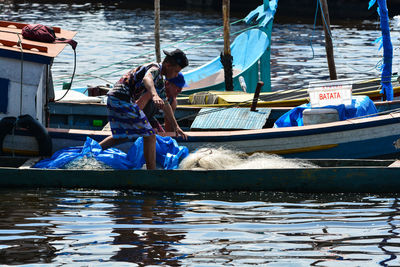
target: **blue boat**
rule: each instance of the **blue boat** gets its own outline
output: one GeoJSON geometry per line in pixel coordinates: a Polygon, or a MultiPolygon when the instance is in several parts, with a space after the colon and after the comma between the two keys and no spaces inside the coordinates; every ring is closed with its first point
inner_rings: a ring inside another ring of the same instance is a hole
{"type": "MultiPolygon", "coordinates": [[[[249,14],[244,20],[249,24],[256,23],[258,27],[244,32],[237,36],[231,46],[231,54],[233,58],[233,86],[234,90],[242,91],[240,84],[239,77],[242,76],[250,93],[254,91],[259,80],[259,72],[261,75],[261,79],[264,83],[263,91],[271,91],[270,72],[270,51],[272,27],[273,20],[277,7],[277,0],[265,0],[263,4],[249,14]]],[[[183,90],[183,94],[193,93],[201,91],[221,91],[225,90],[225,86],[223,68],[220,57],[216,57],[215,59],[200,67],[184,74],[189,86],[183,90]]]]}

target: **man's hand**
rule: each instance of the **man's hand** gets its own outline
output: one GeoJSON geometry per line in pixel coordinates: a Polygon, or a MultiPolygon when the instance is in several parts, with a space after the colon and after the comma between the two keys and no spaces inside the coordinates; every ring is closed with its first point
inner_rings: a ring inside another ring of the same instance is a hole
{"type": "Polygon", "coordinates": [[[164,107],[164,101],[160,98],[158,94],[156,94],[152,96],[152,99],[155,104],[159,109],[163,109],[164,107]]]}
{"type": "Polygon", "coordinates": [[[187,140],[187,136],[179,126],[178,126],[175,131],[176,136],[182,136],[183,139],[187,140]]]}

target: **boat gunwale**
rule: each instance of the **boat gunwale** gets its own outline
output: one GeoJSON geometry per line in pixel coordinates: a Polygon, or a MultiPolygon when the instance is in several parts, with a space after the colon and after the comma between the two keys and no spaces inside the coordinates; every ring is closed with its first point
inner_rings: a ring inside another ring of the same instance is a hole
{"type": "MultiPolygon", "coordinates": [[[[222,141],[241,140],[250,140],[278,138],[313,135],[314,134],[322,134],[355,130],[390,125],[396,123],[400,123],[400,113],[395,113],[375,116],[364,118],[355,118],[341,121],[305,126],[299,126],[276,128],[271,128],[252,130],[222,131],[187,131],[188,141],[200,141],[205,140],[211,142],[220,139],[225,139],[222,141]]],[[[87,135],[95,139],[99,140],[99,138],[108,136],[112,133],[108,131],[70,129],[54,128],[47,128],[52,138],[61,138],[66,135],[68,135],[69,139],[80,140],[85,140],[87,135]]],[[[159,135],[173,137],[178,141],[187,142],[183,138],[174,136],[174,133],[167,132],[159,135]]]]}

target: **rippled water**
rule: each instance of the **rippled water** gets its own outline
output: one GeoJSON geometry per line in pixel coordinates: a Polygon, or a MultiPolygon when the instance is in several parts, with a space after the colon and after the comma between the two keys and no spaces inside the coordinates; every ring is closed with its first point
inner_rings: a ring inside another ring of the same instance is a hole
{"type": "MultiPolygon", "coordinates": [[[[78,41],[77,56],[77,68],[74,87],[83,87],[89,84],[94,85],[109,83],[113,84],[122,74],[134,66],[154,60],[153,10],[144,9],[122,9],[118,1],[114,3],[59,4],[44,4],[19,1],[0,2],[0,19],[43,24],[60,27],[79,32],[74,39],[78,41]],[[97,76],[103,79],[94,79],[86,75],[97,76]]],[[[292,17],[290,24],[281,19],[274,24],[271,53],[272,67],[272,86],[274,90],[300,88],[308,85],[309,81],[324,80],[329,78],[324,45],[324,37],[319,17],[314,30],[313,17],[295,21],[292,17]]],[[[169,48],[178,47],[186,51],[191,62],[187,70],[197,67],[216,57],[223,49],[223,40],[211,41],[222,36],[222,29],[206,35],[204,33],[222,25],[222,21],[220,12],[209,13],[187,10],[161,10],[161,46],[169,48]],[[175,43],[194,36],[197,36],[183,43],[175,43]],[[198,46],[205,43],[208,45],[198,46]]],[[[379,21],[337,21],[331,14],[332,33],[336,66],[338,77],[358,79],[379,76],[377,66],[382,56],[382,50],[378,50],[379,46],[372,43],[380,36],[379,21]]],[[[68,46],[56,59],[52,69],[58,89],[63,81],[69,81],[73,66],[73,52],[68,46]]],[[[399,55],[400,32],[392,19],[392,39],[395,50],[395,56],[399,55]]],[[[248,26],[239,23],[231,26],[231,32],[234,33],[248,26]]],[[[233,14],[230,21],[237,21],[248,14],[233,14]]],[[[400,66],[399,56],[394,59],[394,71],[398,71],[400,66]]]]}
{"type": "Polygon", "coordinates": [[[0,215],[0,264],[19,264],[50,263],[57,266],[70,264],[75,266],[102,265],[107,266],[134,263],[140,265],[160,264],[176,266],[180,265],[211,266],[221,265],[312,266],[372,266],[381,265],[398,266],[399,241],[398,220],[400,209],[397,196],[364,195],[261,193],[225,193],[193,194],[140,192],[128,191],[42,190],[1,190],[0,215]]]}
{"type": "MultiPolygon", "coordinates": [[[[398,257],[400,244],[398,237],[399,206],[397,195],[354,195],[262,193],[214,193],[210,194],[160,193],[125,191],[45,190],[12,190],[0,189],[0,264],[92,266],[129,265],[176,265],[215,266],[221,265],[314,266],[400,266],[398,257]]],[[[84,4],[55,4],[6,0],[0,2],[0,19],[51,25],[78,31],[77,73],[82,74],[153,50],[153,11],[144,9],[123,10],[113,2],[84,4]]],[[[328,73],[323,42],[323,34],[320,26],[313,30],[312,17],[288,23],[280,19],[274,26],[272,41],[272,84],[274,89],[299,88],[311,81],[328,78],[328,73]],[[310,44],[313,35],[314,60],[310,44]]],[[[362,78],[379,75],[375,67],[383,53],[372,42],[380,35],[378,21],[337,21],[331,17],[337,71],[340,78],[362,78]]],[[[220,14],[163,10],[161,14],[161,38],[163,46],[212,29],[222,24],[220,14]]],[[[223,45],[222,39],[203,47],[192,47],[220,36],[220,31],[205,37],[199,37],[177,47],[186,49],[193,69],[219,54],[223,45]]],[[[125,64],[116,64],[89,74],[99,76],[112,83],[124,72],[133,66],[153,59],[152,55],[129,59],[125,64]]],[[[53,70],[56,81],[72,72],[73,54],[68,46],[54,62],[53,70]]],[[[74,87],[90,84],[104,84],[103,80],[81,80],[87,76],[77,76],[74,87]]],[[[399,31],[394,27],[392,38],[398,56],[399,31]]],[[[232,26],[232,32],[243,29],[243,25],[232,26]]],[[[245,17],[245,14],[232,16],[232,21],[245,17]]],[[[395,57],[394,70],[398,71],[399,61],[395,57]]]]}

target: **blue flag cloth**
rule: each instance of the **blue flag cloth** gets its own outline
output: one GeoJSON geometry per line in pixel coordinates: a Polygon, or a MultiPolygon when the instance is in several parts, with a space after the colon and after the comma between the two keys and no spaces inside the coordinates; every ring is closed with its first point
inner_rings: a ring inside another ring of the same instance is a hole
{"type": "Polygon", "coordinates": [[[277,8],[278,0],[271,0],[269,1],[264,1],[264,4],[259,6],[254,10],[249,13],[244,19],[245,23],[248,24],[257,24],[261,27],[266,27],[266,26],[273,18],[276,12],[277,8]]]}
{"type": "MultiPolygon", "coordinates": [[[[34,168],[56,169],[63,168],[67,164],[74,160],[84,157],[93,157],[97,160],[109,166],[114,169],[120,169],[124,170],[135,169],[141,169],[145,161],[143,151],[143,137],[138,138],[132,146],[127,154],[120,150],[115,148],[111,148],[103,150],[98,142],[88,137],[87,138],[83,146],[66,148],[55,152],[51,158],[42,160],[35,165],[34,168]]],[[[177,169],[181,160],[188,156],[189,152],[186,146],[179,146],[173,138],[169,137],[162,137],[157,135],[156,152],[156,161],[159,167],[166,169],[177,169]]]]}
{"type": "MultiPolygon", "coordinates": [[[[338,112],[340,120],[344,120],[357,117],[373,114],[377,113],[377,110],[372,100],[367,96],[352,96],[352,104],[347,106],[343,105],[327,106],[320,108],[327,108],[336,109],[338,112]]],[[[303,126],[303,110],[312,108],[309,103],[294,108],[282,115],[274,124],[274,128],[284,127],[299,126],[303,126]]]]}
{"type": "Polygon", "coordinates": [[[392,68],[393,48],[390,36],[389,20],[388,11],[386,3],[386,0],[371,0],[369,3],[369,9],[378,1],[378,13],[380,17],[380,23],[382,34],[383,56],[383,61],[381,78],[381,82],[382,88],[381,93],[383,93],[388,101],[393,100],[393,89],[391,81],[392,73],[392,68]]]}

